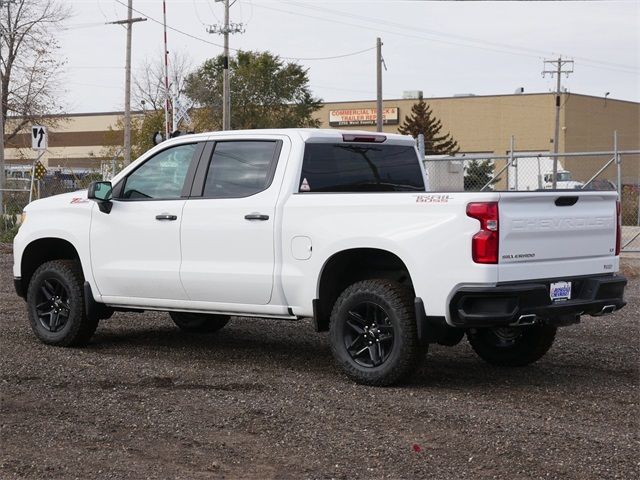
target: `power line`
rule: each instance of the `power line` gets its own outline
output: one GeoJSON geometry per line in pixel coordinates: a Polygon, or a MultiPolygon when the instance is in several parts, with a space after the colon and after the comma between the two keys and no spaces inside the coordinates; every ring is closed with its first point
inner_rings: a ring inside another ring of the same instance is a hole
{"type": "MultiPolygon", "coordinates": [[[[198,20],[201,24],[205,26],[208,25],[208,24],[204,22],[200,16],[196,1],[197,0],[193,0],[193,4],[195,13],[198,20]]],[[[208,3],[207,1],[207,5],[209,5],[208,3]]]]}
{"type": "MultiPolygon", "coordinates": [[[[369,26],[338,20],[301,13],[274,7],[266,7],[268,6],[254,4],[255,7],[270,10],[286,13],[291,15],[326,21],[335,24],[340,24],[358,28],[370,31],[371,27],[369,26]]],[[[421,36],[407,33],[403,33],[391,30],[377,28],[377,32],[387,33],[398,36],[441,43],[453,45],[469,47],[471,45],[463,44],[458,42],[428,38],[423,35],[421,36]]],[[[473,47],[476,48],[519,56],[527,56],[535,58],[542,58],[542,55],[530,55],[515,52],[480,46],[473,47]]],[[[348,16],[353,16],[349,14],[348,16]]]]}
{"type": "MultiPolygon", "coordinates": [[[[358,55],[371,50],[375,49],[375,47],[365,49],[344,54],[322,57],[292,57],[277,55],[282,59],[286,60],[299,61],[329,60],[343,58],[358,55]]],[[[201,42],[207,44],[219,47],[224,49],[224,45],[219,44],[191,34],[167,24],[167,29],[201,42]]],[[[163,26],[163,22],[158,20],[139,10],[132,7],[133,11],[141,15],[143,15],[149,20],[163,26]]],[[[114,0],[115,2],[124,6],[128,6],[120,0],[114,0]]],[[[242,50],[240,49],[230,48],[229,49],[237,52],[242,50]]]]}
{"type": "MultiPolygon", "coordinates": [[[[363,15],[305,4],[295,1],[285,2],[281,1],[280,3],[292,4],[298,7],[322,12],[342,18],[347,17],[359,19],[367,23],[380,24],[417,32],[425,35],[457,39],[461,41],[471,43],[472,45],[463,44],[451,41],[428,39],[436,42],[481,49],[516,55],[524,55],[534,58],[541,58],[550,52],[488,41],[475,38],[416,27],[405,24],[391,22],[387,20],[363,15]],[[480,45],[488,45],[499,48],[492,48],[480,45]]],[[[330,22],[343,24],[360,28],[370,28],[362,25],[305,14],[298,12],[259,5],[257,7],[330,22]]],[[[619,69],[638,70],[631,66],[587,58],[573,56],[577,59],[594,64],[602,64],[604,69],[619,69]]],[[[387,33],[412,38],[425,38],[410,34],[385,30],[379,30],[387,33]]]]}

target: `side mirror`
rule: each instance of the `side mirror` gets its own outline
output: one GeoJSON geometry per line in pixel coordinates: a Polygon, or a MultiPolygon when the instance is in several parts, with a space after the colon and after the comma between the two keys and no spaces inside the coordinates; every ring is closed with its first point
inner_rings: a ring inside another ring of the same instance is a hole
{"type": "Polygon", "coordinates": [[[101,212],[109,214],[112,207],[111,197],[112,199],[112,184],[108,181],[97,181],[91,183],[88,188],[88,199],[96,201],[101,212]]]}

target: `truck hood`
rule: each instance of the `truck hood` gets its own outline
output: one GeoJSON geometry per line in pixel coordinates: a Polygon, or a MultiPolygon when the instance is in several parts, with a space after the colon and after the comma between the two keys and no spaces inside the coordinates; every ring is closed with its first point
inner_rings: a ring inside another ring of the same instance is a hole
{"type": "Polygon", "coordinates": [[[44,210],[49,210],[53,209],[58,210],[62,208],[90,208],[92,203],[87,197],[87,190],[82,190],[78,191],[72,192],[57,195],[33,201],[24,208],[25,212],[36,212],[44,210]]]}

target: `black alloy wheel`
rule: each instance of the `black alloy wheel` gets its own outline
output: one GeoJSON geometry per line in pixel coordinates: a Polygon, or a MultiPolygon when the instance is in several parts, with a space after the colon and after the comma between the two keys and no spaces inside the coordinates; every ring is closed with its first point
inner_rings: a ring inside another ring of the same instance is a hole
{"type": "Polygon", "coordinates": [[[46,262],[38,267],[31,277],[27,291],[27,301],[30,324],[35,334],[43,343],[59,346],[81,346],[87,344],[98,326],[98,321],[96,317],[88,317],[85,310],[84,289],[84,278],[80,262],[72,260],[63,259],[46,262]]]}
{"type": "Polygon", "coordinates": [[[537,324],[529,326],[511,327],[475,328],[467,331],[467,338],[473,349],[480,358],[493,365],[508,367],[516,367],[528,365],[540,359],[553,345],[557,329],[553,326],[544,324],[537,324]]]}
{"type": "Polygon", "coordinates": [[[329,337],[331,349],[335,359],[346,375],[358,383],[375,386],[386,386],[407,380],[422,362],[426,349],[426,345],[422,345],[418,338],[413,293],[409,287],[386,279],[371,279],[357,282],[347,287],[336,300],[331,313],[329,337]]]}
{"type": "Polygon", "coordinates": [[[496,349],[505,349],[513,347],[521,336],[522,336],[523,332],[522,328],[512,327],[500,327],[491,329],[487,332],[487,336],[491,338],[496,349]]]}
{"type": "Polygon", "coordinates": [[[344,324],[343,330],[344,342],[347,351],[355,363],[363,367],[373,368],[379,366],[387,360],[393,348],[394,340],[394,328],[390,321],[389,316],[382,306],[372,302],[364,301],[351,308],[348,312],[348,318],[344,324]]]}
{"type": "Polygon", "coordinates": [[[39,322],[43,328],[50,332],[54,333],[63,329],[69,318],[70,314],[69,293],[62,282],[53,277],[41,279],[36,296],[36,313],[39,322]]]}

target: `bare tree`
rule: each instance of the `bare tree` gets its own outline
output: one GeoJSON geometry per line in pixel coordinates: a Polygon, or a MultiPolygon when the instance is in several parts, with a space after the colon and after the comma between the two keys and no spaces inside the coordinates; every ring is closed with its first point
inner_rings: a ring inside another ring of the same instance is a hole
{"type": "MultiPolygon", "coordinates": [[[[69,7],[59,0],[0,0],[0,34],[0,85],[1,130],[4,140],[10,141],[28,125],[36,121],[43,122],[42,116],[60,112],[57,77],[65,63],[58,53],[60,47],[55,36],[63,21],[69,17],[71,12],[69,7]],[[14,117],[7,124],[7,115],[14,117]]],[[[0,152],[0,189],[4,187],[5,173],[3,148],[0,152]]],[[[0,195],[0,212],[2,212],[2,199],[0,195]]]]}
{"type": "Polygon", "coordinates": [[[6,139],[11,140],[28,124],[46,114],[59,113],[61,109],[56,92],[59,84],[55,79],[66,62],[58,54],[60,47],[55,36],[56,31],[70,14],[70,9],[57,0],[19,0],[6,5],[6,14],[1,17],[2,40],[0,44],[0,69],[2,77],[2,98],[3,120],[6,128],[6,115],[19,116],[18,120],[9,124],[9,128],[5,131],[6,139]]]}
{"type": "MultiPolygon", "coordinates": [[[[163,110],[165,99],[165,74],[164,57],[160,54],[157,59],[152,60],[148,58],[141,63],[136,70],[133,81],[133,98],[137,109],[146,110],[163,110]]],[[[169,58],[169,88],[173,95],[181,98],[185,85],[185,79],[191,72],[193,63],[191,57],[187,54],[183,52],[173,52],[169,58]]]]}

